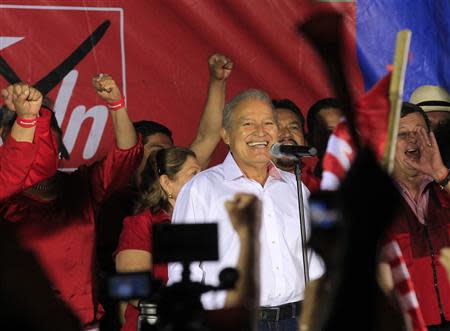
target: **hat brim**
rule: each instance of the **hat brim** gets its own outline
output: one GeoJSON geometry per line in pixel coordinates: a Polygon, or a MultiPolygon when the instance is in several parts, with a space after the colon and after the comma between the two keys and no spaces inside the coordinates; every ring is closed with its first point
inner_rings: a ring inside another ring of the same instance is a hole
{"type": "Polygon", "coordinates": [[[421,107],[425,112],[450,112],[450,102],[444,101],[424,101],[416,104],[417,105],[421,107]]]}
{"type": "Polygon", "coordinates": [[[450,112],[450,107],[446,107],[440,106],[441,107],[431,106],[421,106],[421,107],[424,111],[425,112],[450,112]]]}

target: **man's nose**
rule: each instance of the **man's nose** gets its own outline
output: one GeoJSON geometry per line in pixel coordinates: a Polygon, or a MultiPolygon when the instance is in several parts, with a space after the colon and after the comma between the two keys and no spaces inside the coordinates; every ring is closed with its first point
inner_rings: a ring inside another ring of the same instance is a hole
{"type": "Polygon", "coordinates": [[[408,137],[408,141],[409,140],[415,141],[417,138],[417,134],[419,134],[415,131],[409,131],[408,134],[407,139],[408,137]]]}
{"type": "Polygon", "coordinates": [[[266,133],[264,124],[260,124],[256,126],[256,133],[258,136],[262,136],[266,133]]]}
{"type": "Polygon", "coordinates": [[[279,137],[280,139],[287,138],[291,138],[292,136],[291,131],[286,127],[280,127],[279,130],[279,137]]]}

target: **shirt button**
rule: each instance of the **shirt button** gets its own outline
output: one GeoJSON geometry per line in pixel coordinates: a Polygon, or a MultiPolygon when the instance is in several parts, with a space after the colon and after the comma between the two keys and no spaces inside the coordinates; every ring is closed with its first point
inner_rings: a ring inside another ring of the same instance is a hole
{"type": "Polygon", "coordinates": [[[279,270],[279,267],[276,267],[277,270],[279,270]]]}
{"type": "Polygon", "coordinates": [[[275,244],[275,241],[272,241],[272,244],[275,244]]]}

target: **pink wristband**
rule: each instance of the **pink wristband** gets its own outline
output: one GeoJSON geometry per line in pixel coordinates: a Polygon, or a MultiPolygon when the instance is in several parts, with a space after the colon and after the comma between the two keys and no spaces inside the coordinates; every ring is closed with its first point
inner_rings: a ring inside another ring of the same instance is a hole
{"type": "Polygon", "coordinates": [[[27,128],[31,128],[36,126],[37,122],[37,118],[29,119],[28,119],[21,117],[17,116],[19,117],[16,117],[16,122],[20,127],[27,128]]]}
{"type": "Polygon", "coordinates": [[[125,107],[125,101],[123,96],[122,98],[116,101],[108,103],[107,106],[110,110],[115,111],[117,110],[125,107]]]}

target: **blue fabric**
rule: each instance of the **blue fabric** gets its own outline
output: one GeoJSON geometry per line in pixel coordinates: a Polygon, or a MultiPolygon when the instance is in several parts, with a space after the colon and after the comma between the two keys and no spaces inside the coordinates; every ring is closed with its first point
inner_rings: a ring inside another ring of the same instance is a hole
{"type": "Polygon", "coordinates": [[[406,73],[404,97],[407,101],[412,92],[421,85],[440,85],[450,90],[450,1],[446,0],[356,0],[356,35],[357,53],[363,75],[365,87],[367,90],[386,74],[386,66],[393,63],[396,35],[399,30],[407,28],[412,31],[412,35],[409,62],[406,73]]]}
{"type": "Polygon", "coordinates": [[[258,331],[297,331],[298,329],[298,319],[296,318],[289,318],[291,319],[286,319],[278,321],[259,321],[258,327],[258,331]]]}

